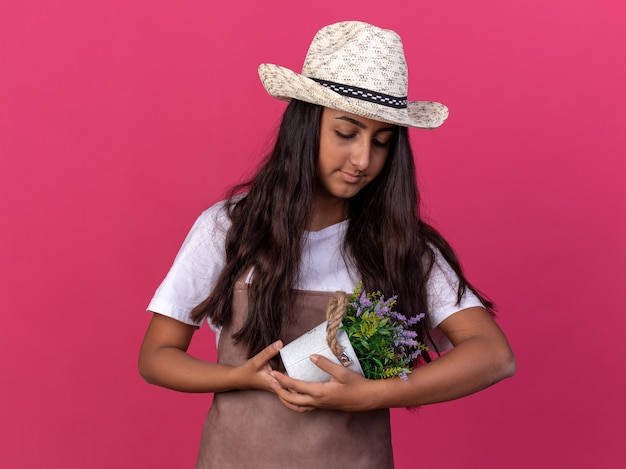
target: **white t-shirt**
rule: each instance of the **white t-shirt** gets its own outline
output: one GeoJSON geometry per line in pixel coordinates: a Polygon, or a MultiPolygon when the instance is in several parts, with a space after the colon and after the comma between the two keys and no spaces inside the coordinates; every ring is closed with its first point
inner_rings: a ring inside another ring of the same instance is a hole
{"type": "MultiPolygon", "coordinates": [[[[199,325],[189,318],[190,311],[208,296],[214,287],[225,261],[225,237],[230,225],[230,220],[224,209],[224,203],[220,202],[202,213],[193,225],[177,255],[171,268],[149,303],[148,310],[165,315],[190,325],[199,325]]],[[[355,289],[360,279],[357,271],[345,262],[340,251],[347,227],[348,220],[314,232],[306,232],[301,262],[300,277],[294,288],[304,290],[333,292],[340,290],[349,293],[355,289]]],[[[457,304],[458,277],[437,251],[436,261],[427,284],[429,295],[429,310],[433,340],[440,351],[448,349],[451,345],[445,336],[436,327],[445,319],[456,312],[469,307],[482,306],[481,301],[468,289],[459,304],[457,304]]],[[[213,329],[219,337],[219,328],[208,322],[213,329]]]]}

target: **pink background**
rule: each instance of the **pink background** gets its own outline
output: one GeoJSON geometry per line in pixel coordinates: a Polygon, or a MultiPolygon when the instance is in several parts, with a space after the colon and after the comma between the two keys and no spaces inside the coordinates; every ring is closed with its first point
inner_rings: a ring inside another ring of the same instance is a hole
{"type": "MultiPolygon", "coordinates": [[[[2,309],[0,344],[0,468],[150,468],[192,467],[209,396],[180,394],[144,384],[136,370],[136,354],[150,314],[143,312],[195,217],[256,163],[285,105],[268,98],[257,79],[256,66],[265,61],[299,69],[314,32],[323,25],[343,19],[360,19],[397,30],[404,39],[410,70],[410,98],[440,100],[451,107],[451,117],[441,130],[412,132],[427,215],[457,248],[472,280],[499,303],[499,321],[510,338],[519,362],[516,377],[472,397],[415,411],[393,410],[397,468],[438,468],[615,467],[624,456],[626,374],[623,360],[626,215],[626,84],[624,1],[529,0],[512,2],[338,1],[162,1],[10,0],[0,3],[0,294],[2,309]]],[[[213,336],[205,329],[198,334],[192,350],[205,358],[213,357],[213,336]]]]}

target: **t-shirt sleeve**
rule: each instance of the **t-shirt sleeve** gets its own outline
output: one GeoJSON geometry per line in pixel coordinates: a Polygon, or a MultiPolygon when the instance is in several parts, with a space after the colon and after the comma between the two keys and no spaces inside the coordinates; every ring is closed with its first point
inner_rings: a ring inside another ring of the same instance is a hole
{"type": "Polygon", "coordinates": [[[167,275],[156,291],[147,308],[150,311],[165,315],[189,325],[199,325],[190,318],[190,313],[193,308],[206,299],[214,287],[225,261],[224,242],[229,222],[221,202],[203,212],[198,218],[187,235],[167,275]]]}
{"type": "Polygon", "coordinates": [[[460,302],[457,301],[457,295],[459,283],[459,277],[445,260],[439,251],[435,251],[435,261],[427,284],[429,309],[431,324],[433,328],[431,332],[432,340],[439,351],[449,350],[452,346],[447,338],[437,327],[441,322],[453,314],[464,309],[477,306],[484,307],[484,306],[477,296],[468,288],[462,297],[460,302]]]}

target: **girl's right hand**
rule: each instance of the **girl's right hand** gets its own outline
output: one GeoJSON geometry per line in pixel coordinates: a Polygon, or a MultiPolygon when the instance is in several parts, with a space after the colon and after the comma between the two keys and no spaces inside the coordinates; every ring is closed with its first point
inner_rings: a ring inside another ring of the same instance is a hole
{"type": "Polygon", "coordinates": [[[274,392],[272,385],[277,381],[269,374],[272,370],[269,361],[277,355],[282,347],[282,342],[278,341],[270,345],[240,366],[229,366],[202,360],[187,353],[190,342],[196,328],[166,316],[155,313],[146,332],[139,356],[139,369],[143,378],[149,383],[184,392],[222,392],[239,389],[258,389],[274,392]]]}
{"type": "Polygon", "coordinates": [[[235,368],[234,370],[238,384],[237,388],[244,389],[255,389],[273,392],[277,380],[270,374],[273,370],[269,363],[279,352],[283,345],[280,340],[271,344],[256,355],[248,360],[243,364],[235,368]]]}

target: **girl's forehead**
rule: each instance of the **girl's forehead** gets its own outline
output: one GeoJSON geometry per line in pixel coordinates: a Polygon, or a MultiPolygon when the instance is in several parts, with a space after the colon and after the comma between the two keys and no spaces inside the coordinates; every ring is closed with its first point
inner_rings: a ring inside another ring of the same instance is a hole
{"type": "Polygon", "coordinates": [[[344,111],[325,107],[322,114],[322,121],[326,120],[328,122],[336,120],[346,121],[364,129],[375,129],[378,131],[394,130],[398,126],[386,123],[380,121],[374,120],[361,116],[344,111]]]}

